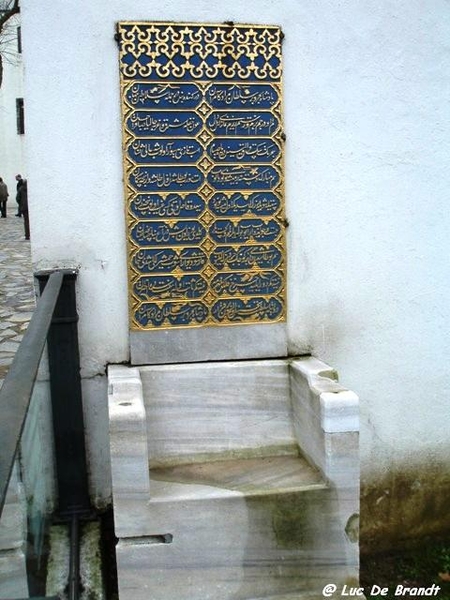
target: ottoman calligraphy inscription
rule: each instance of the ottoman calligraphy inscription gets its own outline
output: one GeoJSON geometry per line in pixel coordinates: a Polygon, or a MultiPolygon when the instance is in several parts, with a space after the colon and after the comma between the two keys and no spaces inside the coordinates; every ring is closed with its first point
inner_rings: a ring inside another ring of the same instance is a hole
{"type": "Polygon", "coordinates": [[[285,262],[283,176],[282,168],[283,142],[281,103],[281,30],[274,26],[178,24],[121,22],[117,30],[120,54],[124,179],[127,214],[129,265],[129,294],[131,329],[138,330],[280,322],[285,319],[285,262]]]}

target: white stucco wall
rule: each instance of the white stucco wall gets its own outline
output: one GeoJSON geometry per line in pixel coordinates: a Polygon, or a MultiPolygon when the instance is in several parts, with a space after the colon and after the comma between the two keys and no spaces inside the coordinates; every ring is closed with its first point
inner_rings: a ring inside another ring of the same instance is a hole
{"type": "MultiPolygon", "coordinates": [[[[221,22],[227,20],[281,25],[285,33],[284,64],[286,151],[286,204],[289,221],[289,335],[292,354],[310,352],[339,370],[342,382],[360,395],[362,406],[362,455],[363,477],[412,460],[450,459],[448,398],[450,387],[446,358],[450,350],[447,328],[450,321],[447,287],[450,280],[447,206],[449,149],[450,5],[444,0],[357,1],[265,0],[230,1],[182,0],[164,2],[112,0],[88,3],[22,0],[23,37],[26,62],[27,133],[33,257],[36,268],[80,266],[79,295],[82,372],[87,394],[89,427],[98,434],[97,447],[103,446],[104,389],[97,376],[108,362],[120,362],[128,359],[127,291],[119,94],[118,51],[114,38],[116,20],[160,20],[221,22]]],[[[102,491],[101,457],[96,453],[94,472],[98,473],[98,490],[102,491]]]]}
{"type": "Polygon", "coordinates": [[[3,82],[0,88],[0,175],[8,187],[9,195],[8,216],[13,216],[17,211],[17,205],[15,201],[16,185],[15,175],[19,173],[26,178],[26,172],[24,161],[25,134],[20,136],[17,132],[16,109],[16,98],[23,98],[23,65],[22,56],[17,51],[17,28],[20,24],[20,18],[16,16],[10,19],[5,27],[1,48],[5,53],[3,61],[3,82]]]}

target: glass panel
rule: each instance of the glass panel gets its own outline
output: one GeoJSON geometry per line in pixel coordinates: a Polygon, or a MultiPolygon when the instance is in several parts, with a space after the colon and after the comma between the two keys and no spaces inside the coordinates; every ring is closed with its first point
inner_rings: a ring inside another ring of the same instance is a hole
{"type": "Polygon", "coordinates": [[[34,596],[45,596],[48,549],[48,536],[50,520],[55,504],[55,477],[50,394],[46,355],[45,351],[34,387],[14,467],[2,516],[0,520],[0,599],[26,598],[34,596]]]}

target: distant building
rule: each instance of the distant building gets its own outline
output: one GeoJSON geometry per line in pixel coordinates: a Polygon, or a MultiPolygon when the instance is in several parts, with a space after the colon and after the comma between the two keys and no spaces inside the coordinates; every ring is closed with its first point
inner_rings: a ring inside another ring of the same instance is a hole
{"type": "Polygon", "coordinates": [[[0,91],[0,175],[7,184],[10,191],[10,200],[14,198],[12,193],[15,189],[15,176],[18,172],[25,176],[24,157],[25,133],[25,124],[22,51],[20,17],[15,15],[6,24],[0,44],[0,48],[3,58],[3,79],[0,91]]]}

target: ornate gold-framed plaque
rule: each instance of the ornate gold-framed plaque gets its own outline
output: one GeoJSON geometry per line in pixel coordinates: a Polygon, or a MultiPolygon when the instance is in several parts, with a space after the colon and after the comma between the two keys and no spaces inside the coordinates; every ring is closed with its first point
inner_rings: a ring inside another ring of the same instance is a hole
{"type": "Polygon", "coordinates": [[[124,176],[127,222],[130,317],[131,329],[139,330],[281,322],[285,320],[285,267],[281,53],[282,32],[277,26],[120,22],[117,31],[120,53],[120,67],[124,176]]]}

